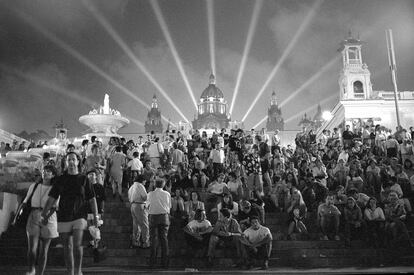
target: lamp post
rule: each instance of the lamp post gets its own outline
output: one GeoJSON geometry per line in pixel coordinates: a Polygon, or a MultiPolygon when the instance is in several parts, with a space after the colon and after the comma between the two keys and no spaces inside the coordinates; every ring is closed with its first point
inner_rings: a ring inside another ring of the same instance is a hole
{"type": "Polygon", "coordinates": [[[399,131],[401,128],[399,112],[398,99],[397,95],[398,91],[397,85],[396,68],[396,63],[394,49],[393,38],[392,31],[393,30],[390,29],[386,30],[386,35],[387,47],[388,59],[391,72],[392,81],[394,88],[394,97],[396,113],[398,129],[399,131]]]}

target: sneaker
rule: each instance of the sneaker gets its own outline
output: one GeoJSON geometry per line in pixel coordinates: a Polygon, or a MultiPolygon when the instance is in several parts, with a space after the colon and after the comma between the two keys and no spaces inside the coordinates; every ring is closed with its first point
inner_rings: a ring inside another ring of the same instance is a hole
{"type": "Polygon", "coordinates": [[[321,237],[321,240],[328,241],[329,240],[327,235],[325,235],[321,237]]]}
{"type": "Polygon", "coordinates": [[[334,237],[335,241],[340,241],[340,237],[338,235],[334,235],[336,236],[334,237]]]}

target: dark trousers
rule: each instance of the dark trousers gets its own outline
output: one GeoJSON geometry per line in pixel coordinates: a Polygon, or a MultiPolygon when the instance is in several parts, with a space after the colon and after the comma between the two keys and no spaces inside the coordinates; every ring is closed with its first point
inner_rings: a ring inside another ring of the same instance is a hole
{"type": "Polygon", "coordinates": [[[258,247],[257,248],[256,252],[252,247],[242,244],[241,247],[242,258],[244,259],[246,263],[251,263],[252,259],[269,260],[271,254],[272,248],[272,243],[271,241],[262,245],[258,247]]]}
{"type": "Polygon", "coordinates": [[[224,171],[224,164],[220,163],[213,163],[214,176],[217,177],[219,173],[225,172],[224,171]]]}
{"type": "Polygon", "coordinates": [[[149,215],[150,237],[151,246],[150,261],[150,265],[154,265],[156,263],[157,249],[159,243],[161,246],[161,256],[163,265],[168,265],[169,248],[168,243],[168,233],[170,222],[168,214],[160,214],[156,215],[149,215]]]}

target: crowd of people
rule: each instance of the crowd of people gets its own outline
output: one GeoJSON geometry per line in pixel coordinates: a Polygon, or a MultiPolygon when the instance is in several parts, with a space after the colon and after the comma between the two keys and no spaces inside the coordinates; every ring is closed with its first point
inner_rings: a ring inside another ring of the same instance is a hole
{"type": "MultiPolygon", "coordinates": [[[[171,220],[182,227],[189,247],[200,250],[210,264],[215,264],[215,250],[218,244],[229,249],[234,248],[239,260],[236,265],[250,268],[255,257],[262,260],[261,266],[266,270],[272,249],[272,233],[266,225],[265,211],[285,212],[290,218],[284,233],[287,240],[301,240],[313,238],[311,232],[317,231],[321,240],[344,240],[348,247],[354,239],[361,239],[371,246],[395,247],[403,243],[412,245],[405,222],[411,216],[414,191],[413,143],[414,135],[412,126],[409,131],[399,128],[393,133],[381,125],[364,127],[362,131],[353,131],[348,124],[343,131],[336,129],[331,133],[325,129],[318,139],[313,131],[304,129],[298,133],[291,145],[282,146],[278,130],[270,135],[263,130],[259,132],[236,129],[216,131],[210,136],[197,130],[191,130],[188,134],[172,131],[157,135],[152,133],[145,138],[127,141],[123,138],[112,137],[106,147],[95,137],[84,141],[79,149],[69,143],[66,157],[53,161],[46,155],[38,167],[45,177],[50,168],[54,175],[59,175],[48,194],[48,201],[38,194],[44,202],[39,208],[36,225],[57,220],[52,218],[54,206],[59,205],[57,230],[65,235],[65,240],[72,238],[73,246],[65,245],[65,255],[71,255],[71,248],[75,257],[74,264],[68,266],[80,273],[82,231],[86,228],[87,214],[92,213],[90,221],[97,226],[104,213],[105,191],[96,191],[93,187],[104,186],[111,189],[113,198],[123,201],[123,195],[127,193],[131,208],[133,227],[131,242],[134,247],[151,248],[150,266],[155,266],[158,241],[161,246],[163,267],[169,266],[168,232],[171,220]],[[79,192],[70,187],[72,183],[80,188],[79,192]],[[77,210],[68,214],[65,209],[77,210]]],[[[42,232],[31,232],[28,223],[28,235],[47,239],[56,235],[49,233],[42,237],[42,232]]],[[[69,265],[74,256],[68,256],[69,265]]]]}

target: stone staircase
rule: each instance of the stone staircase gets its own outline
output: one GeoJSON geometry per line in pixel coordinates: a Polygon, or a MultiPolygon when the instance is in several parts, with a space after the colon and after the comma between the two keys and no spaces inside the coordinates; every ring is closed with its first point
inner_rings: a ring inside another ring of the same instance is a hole
{"type": "MultiPolygon", "coordinates": [[[[269,263],[270,267],[318,268],[333,267],[371,267],[388,265],[389,266],[414,266],[414,249],[402,248],[393,250],[368,248],[362,241],[352,241],[351,247],[345,247],[344,241],[319,241],[315,227],[310,220],[307,224],[310,231],[310,240],[302,241],[289,241],[284,237],[287,226],[287,215],[283,213],[266,213],[266,225],[271,229],[274,238],[272,255],[269,263]]],[[[138,249],[130,248],[130,236],[132,229],[130,212],[126,197],[123,198],[125,202],[121,202],[118,198],[113,199],[109,193],[105,208],[104,224],[101,230],[102,239],[107,247],[107,258],[99,263],[94,263],[91,249],[87,246],[89,238],[89,233],[85,231],[84,244],[84,267],[116,267],[140,269],[144,270],[147,266],[150,249],[138,249]]],[[[170,229],[169,239],[170,243],[170,268],[218,268],[223,269],[230,268],[234,262],[234,251],[226,251],[217,248],[216,255],[216,261],[214,267],[206,265],[206,258],[189,258],[183,233],[177,221],[173,220],[170,229]]],[[[3,234],[0,240],[0,266],[20,266],[26,264],[26,251],[27,243],[24,229],[13,229],[3,234]]],[[[64,266],[63,255],[63,249],[58,245],[62,241],[58,238],[53,241],[49,253],[48,266],[64,266]]],[[[410,228],[414,228],[414,222],[412,218],[409,222],[410,228]]]]}

